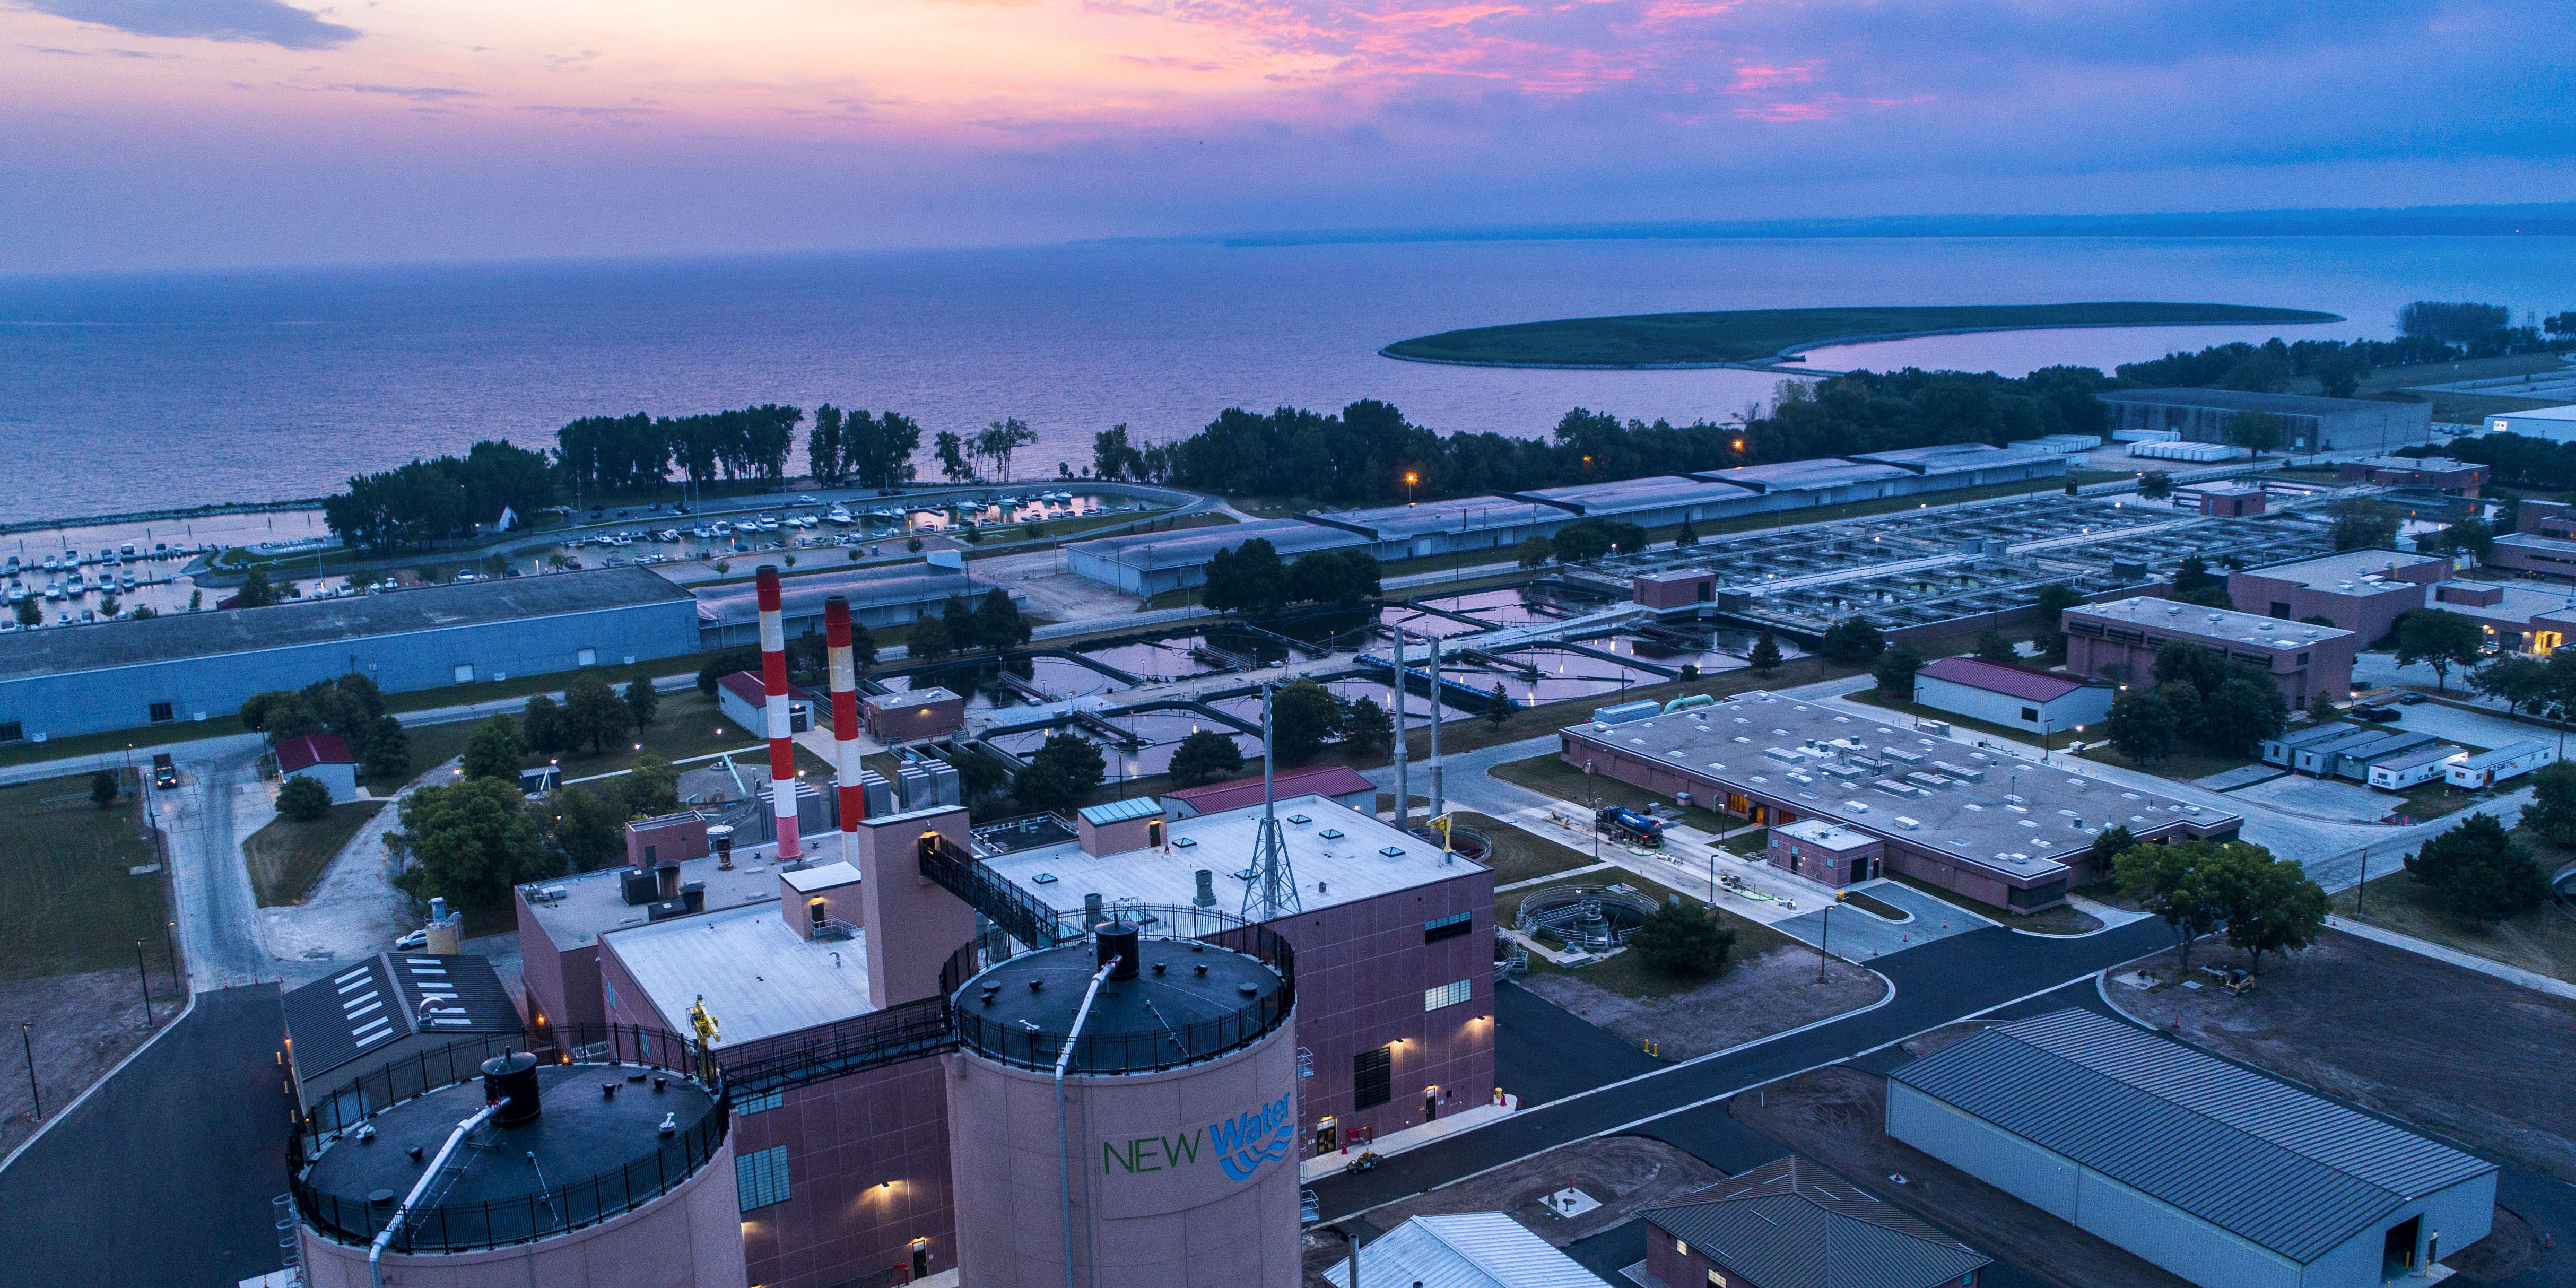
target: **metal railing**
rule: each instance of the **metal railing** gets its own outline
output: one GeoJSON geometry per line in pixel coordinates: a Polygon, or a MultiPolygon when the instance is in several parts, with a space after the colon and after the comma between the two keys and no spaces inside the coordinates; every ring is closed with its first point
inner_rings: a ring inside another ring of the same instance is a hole
{"type": "Polygon", "coordinates": [[[1064,914],[995,874],[982,862],[938,832],[925,832],[916,845],[921,874],[962,900],[1023,944],[1049,947],[1070,937],[1058,932],[1064,914]]]}
{"type": "Polygon", "coordinates": [[[735,1097],[761,1095],[938,1053],[954,1046],[945,992],[939,997],[919,1000],[837,1022],[832,1025],[715,1049],[715,1058],[728,1091],[735,1097]]]}
{"type": "Polygon", "coordinates": [[[687,1072],[695,1068],[691,1043],[664,1030],[627,1025],[540,1026],[514,1033],[495,1033],[459,1040],[388,1064],[361,1075],[307,1104],[298,1122],[299,1133],[312,1138],[314,1144],[396,1104],[478,1076],[483,1061],[515,1051],[528,1051],[551,1063],[619,1063],[687,1072]]]}
{"type": "MultiPolygon", "coordinates": [[[[1270,965],[1280,978],[1280,986],[1232,1012],[1182,1025],[1163,1025],[1150,1032],[1088,1033],[1076,1041],[1071,1069],[1091,1073],[1159,1071],[1212,1060],[1238,1050],[1276,1029],[1294,1009],[1297,992],[1294,947],[1278,933],[1213,909],[1190,906],[1121,905],[1103,909],[1103,920],[1120,919],[1138,927],[1146,938],[1202,941],[1239,952],[1270,965]]],[[[1065,1035],[990,1021],[966,1006],[954,1006],[949,1016],[957,1044],[1003,1064],[1042,1070],[1052,1069],[1065,1048],[1065,1035]]],[[[996,944],[988,937],[961,948],[942,969],[942,995],[951,998],[976,975],[1013,955],[1006,944],[996,944]]],[[[1078,913],[1058,917],[1059,944],[1087,935],[1078,913]]]]}

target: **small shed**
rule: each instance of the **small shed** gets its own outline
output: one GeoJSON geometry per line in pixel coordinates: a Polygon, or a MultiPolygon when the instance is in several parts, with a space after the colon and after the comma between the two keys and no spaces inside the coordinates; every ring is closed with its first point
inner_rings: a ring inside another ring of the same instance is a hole
{"type": "Polygon", "coordinates": [[[866,733],[884,743],[891,744],[937,738],[961,730],[965,724],[965,698],[943,687],[931,687],[882,695],[866,695],[861,698],[861,721],[866,733]]]}
{"type": "MultiPolygon", "coordinates": [[[[718,681],[718,701],[721,714],[757,737],[768,738],[765,683],[761,676],[748,671],[740,671],[721,677],[718,681]]],[[[811,694],[791,684],[788,689],[790,733],[803,733],[812,729],[814,704],[811,694]]]]}
{"type": "Polygon", "coordinates": [[[1166,815],[1163,805],[1155,798],[1146,796],[1083,807],[1078,813],[1079,848],[1085,854],[1104,856],[1138,849],[1157,848],[1164,844],[1166,815]]]}
{"type": "MultiPolygon", "coordinates": [[[[1369,1285],[1437,1285],[1441,1288],[1609,1288],[1603,1279],[1501,1212],[1484,1212],[1414,1217],[1359,1249],[1361,1281],[1369,1285]]],[[[1350,1265],[1346,1258],[1326,1268],[1321,1276],[1337,1288],[1350,1288],[1350,1265]]]]}
{"type": "Polygon", "coordinates": [[[1838,825],[1826,818],[1805,818],[1768,830],[1765,859],[1772,865],[1830,886],[1841,887],[1878,876],[1885,848],[1878,838],[1838,825]]]}
{"type": "Polygon", "coordinates": [[[1645,1272],[1655,1281],[1680,1288],[1704,1285],[1798,1285],[1815,1288],[1964,1288],[1991,1259],[1942,1231],[1890,1205],[1838,1175],[1794,1155],[1728,1178],[1673,1202],[1642,1211],[1648,1227],[1645,1272]]]}
{"type": "Polygon", "coordinates": [[[358,799],[357,763],[340,737],[326,733],[301,735],[281,741],[275,749],[282,782],[286,778],[307,777],[321,783],[328,789],[334,805],[358,799]]]}

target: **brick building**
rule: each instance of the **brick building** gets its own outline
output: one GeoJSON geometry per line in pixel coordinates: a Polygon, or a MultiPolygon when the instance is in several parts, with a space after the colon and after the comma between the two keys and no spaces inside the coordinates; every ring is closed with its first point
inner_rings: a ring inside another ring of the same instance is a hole
{"type": "Polygon", "coordinates": [[[2239,610],[2280,620],[2304,622],[2321,616],[2365,642],[2378,640],[2391,630],[2399,613],[2426,606],[2426,586],[2448,580],[2454,571],[2448,557],[2403,554],[2383,549],[2364,549],[2231,572],[2228,595],[2239,610]]]}
{"type": "Polygon", "coordinates": [[[2281,621],[2267,616],[2181,604],[2159,598],[2137,597],[2065,609],[2061,627],[2070,641],[2066,669],[2077,674],[2102,676],[2124,684],[2146,682],[2152,678],[2156,653],[2168,643],[2180,641],[2201,645],[2270,674],[2292,706],[2303,706],[2317,693],[2347,697],[2359,636],[2348,630],[2281,621]]]}

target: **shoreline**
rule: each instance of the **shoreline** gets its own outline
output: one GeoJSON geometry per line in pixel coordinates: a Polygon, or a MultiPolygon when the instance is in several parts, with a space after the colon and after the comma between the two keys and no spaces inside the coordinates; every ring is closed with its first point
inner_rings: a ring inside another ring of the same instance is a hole
{"type": "MultiPolygon", "coordinates": [[[[1825,377],[1848,375],[1852,371],[1796,368],[1782,364],[1792,355],[1849,344],[1874,343],[1952,335],[2091,329],[2152,329],[2260,325],[2239,320],[2214,320],[2198,322],[2135,322],[2043,323],[1855,333],[1802,341],[1779,350],[1770,358],[1678,363],[1598,363],[1511,361],[1495,359],[1440,358],[1393,352],[1396,346],[1410,341],[1396,341],[1378,350],[1378,356],[1400,361],[1437,365],[1543,370],[1633,370],[1640,371],[1730,369],[1825,377]]],[[[2327,316],[2308,321],[2271,323],[2280,326],[2319,325],[2350,320],[2339,316],[2327,316]]]]}
{"type": "Polygon", "coordinates": [[[114,526],[121,524],[179,521],[235,514],[257,514],[321,509],[323,498],[316,497],[261,502],[230,502],[178,508],[100,515],[89,515],[39,520],[0,521],[0,535],[15,535],[28,532],[114,526]]]}

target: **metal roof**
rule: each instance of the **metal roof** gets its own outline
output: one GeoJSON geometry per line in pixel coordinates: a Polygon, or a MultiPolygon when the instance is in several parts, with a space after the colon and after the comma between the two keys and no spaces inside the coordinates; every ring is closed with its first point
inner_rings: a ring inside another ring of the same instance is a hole
{"type": "MultiPolygon", "coordinates": [[[[854,611],[933,606],[954,595],[978,600],[993,587],[962,572],[938,568],[923,561],[871,568],[786,576],[782,581],[782,609],[784,617],[797,618],[822,614],[828,597],[847,596],[854,611]]],[[[757,583],[745,582],[697,590],[699,618],[705,624],[726,626],[758,620],[757,583]]]]}
{"type": "Polygon", "coordinates": [[[1459,534],[1500,528],[1508,530],[1536,525],[1550,527],[1561,526],[1572,518],[1559,508],[1495,495],[1418,502],[1409,505],[1299,514],[1296,518],[1311,523],[1366,530],[1381,540],[1393,540],[1430,532],[1459,534]]]}
{"type": "Polygon", "coordinates": [[[2109,687],[2105,682],[2070,676],[2043,673],[1968,657],[1949,657],[1934,660],[1919,669],[1917,674],[1973,688],[2018,698],[2046,702],[2079,690],[2109,687]]]}
{"type": "Polygon", "coordinates": [[[2488,768],[2507,763],[2522,756],[2547,749],[2550,744],[2536,740],[2527,740],[2513,743],[2471,757],[2463,762],[2463,768],[2478,769],[2488,768]]]}
{"type": "Polygon", "coordinates": [[[674,1033],[691,1032],[690,1007],[699,996],[720,1022],[722,1043],[736,1044],[825,1025],[870,1012],[865,929],[857,930],[848,940],[806,940],[783,920],[795,911],[773,901],[657,922],[603,935],[603,950],[616,955],[664,1026],[674,1033]]]}
{"type": "Polygon", "coordinates": [[[1100,826],[1126,820],[1158,817],[1165,811],[1161,802],[1152,796],[1141,796],[1084,807],[1078,812],[1084,821],[1100,826]]]}
{"type": "MultiPolygon", "coordinates": [[[[1609,1288],[1602,1279],[1501,1212],[1416,1216],[1359,1249],[1363,1284],[1417,1284],[1424,1288],[1609,1288]]],[[[1348,1288],[1349,1265],[1346,1258],[1325,1269],[1321,1275],[1338,1288],[1348,1288]]]]}
{"type": "Polygon", "coordinates": [[[307,1081],[416,1034],[462,1038],[475,1033],[518,1032],[523,1027],[519,1012],[489,962],[479,955],[379,954],[286,994],[282,1000],[297,1078],[307,1081]]]}
{"type": "Polygon", "coordinates": [[[279,742],[275,750],[281,772],[290,773],[320,764],[354,764],[357,760],[348,752],[345,742],[337,735],[323,733],[302,735],[279,742]]]}
{"type": "Polygon", "coordinates": [[[1289,519],[1280,519],[1094,539],[1065,546],[1067,553],[1079,553],[1131,568],[1152,569],[1204,566],[1221,550],[1232,549],[1251,539],[1266,539],[1284,559],[1308,552],[1367,544],[1368,539],[1341,528],[1289,519]]]}
{"type": "Polygon", "coordinates": [[[2063,457],[2048,448],[2017,445],[1999,448],[1986,443],[1963,443],[1892,451],[1855,454],[1845,459],[1864,463],[1894,465],[1920,475],[1935,475],[2061,461],[2063,457]]]}
{"type": "Polygon", "coordinates": [[[1693,473],[1690,477],[1715,482],[1728,483],[1764,493],[1803,489],[1816,490],[1913,477],[1915,472],[1899,466],[1841,458],[1823,458],[1693,473]]]}
{"type": "Polygon", "coordinates": [[[1678,506],[1701,506],[1750,499],[1756,492],[1749,488],[1687,476],[1664,475],[1533,490],[1512,495],[1578,510],[1587,517],[1611,517],[1678,506]]]}
{"type": "Polygon", "coordinates": [[[686,603],[689,593],[651,570],[631,567],[560,573],[290,602],[260,608],[183,612],[76,627],[16,631],[0,636],[0,680],[97,670],[355,639],[459,628],[660,603],[686,603]]]}
{"type": "Polygon", "coordinates": [[[1674,1203],[1646,1209],[1639,1215],[1702,1255],[1763,1288],[1935,1288],[1992,1262],[1990,1258],[1808,1161],[1792,1156],[1718,1182],[1674,1203]]]}
{"type": "Polygon", "coordinates": [[[2167,1039],[2085,1010],[2072,1009],[1993,1028],[1897,1069],[1890,1078],[2292,1260],[2309,1264],[2405,1202],[2497,1170],[2494,1165],[2167,1039]]]}
{"type": "Polygon", "coordinates": [[[2373,404],[2367,401],[2326,398],[2319,396],[2233,391],[2193,387],[2172,387],[2151,389],[2104,391],[2096,395],[2101,401],[2162,406],[2182,406],[2235,411],[2254,410],[2315,416],[2349,416],[2356,412],[2381,410],[2390,404],[2373,404]]]}

